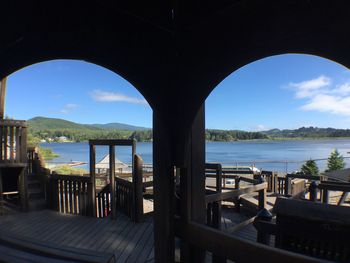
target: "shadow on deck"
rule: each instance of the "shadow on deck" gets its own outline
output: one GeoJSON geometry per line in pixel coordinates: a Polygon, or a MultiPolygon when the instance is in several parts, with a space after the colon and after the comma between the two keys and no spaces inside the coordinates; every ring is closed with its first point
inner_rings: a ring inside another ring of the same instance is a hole
{"type": "MultiPolygon", "coordinates": [[[[108,218],[100,219],[89,217],[62,214],[48,210],[40,211],[27,213],[19,213],[11,215],[2,216],[0,219],[0,231],[3,235],[15,237],[21,239],[25,242],[32,241],[37,243],[48,244],[58,247],[70,247],[87,250],[115,254],[115,262],[154,262],[153,218],[147,217],[143,223],[136,224],[132,222],[125,216],[119,214],[116,220],[112,220],[108,218]]],[[[6,251],[11,254],[11,249],[6,251]]]]}

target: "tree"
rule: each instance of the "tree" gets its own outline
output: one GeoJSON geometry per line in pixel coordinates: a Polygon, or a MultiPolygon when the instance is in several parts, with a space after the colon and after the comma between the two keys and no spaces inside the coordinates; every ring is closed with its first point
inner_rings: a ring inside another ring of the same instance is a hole
{"type": "Polygon", "coordinates": [[[328,159],[327,168],[328,166],[327,172],[331,171],[340,170],[344,168],[345,167],[345,163],[343,157],[344,156],[341,156],[337,150],[338,149],[334,149],[331,153],[328,159]]]}
{"type": "Polygon", "coordinates": [[[310,159],[311,160],[306,161],[305,164],[302,165],[301,170],[304,174],[309,175],[310,175],[314,176],[319,175],[319,171],[317,165],[315,161],[310,159]]]}

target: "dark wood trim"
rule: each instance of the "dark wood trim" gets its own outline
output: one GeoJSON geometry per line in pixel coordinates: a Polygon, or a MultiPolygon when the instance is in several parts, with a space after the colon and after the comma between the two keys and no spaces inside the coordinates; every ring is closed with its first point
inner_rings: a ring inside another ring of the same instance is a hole
{"type": "Polygon", "coordinates": [[[94,144],[90,144],[90,182],[88,185],[88,192],[89,204],[90,216],[96,217],[96,185],[95,187],[96,181],[95,167],[96,161],[96,148],[94,144]]]}
{"type": "Polygon", "coordinates": [[[189,225],[185,227],[182,234],[186,233],[186,235],[191,243],[195,245],[222,257],[222,258],[229,259],[235,262],[259,262],[263,259],[268,259],[269,262],[276,263],[283,261],[285,263],[292,263],[296,262],[305,263],[328,262],[317,258],[313,258],[283,250],[271,247],[254,242],[249,241],[236,237],[231,234],[220,231],[195,222],[190,222],[189,225]]]}
{"type": "Polygon", "coordinates": [[[111,208],[111,213],[112,219],[116,219],[116,209],[117,211],[116,204],[116,198],[115,194],[116,190],[115,173],[115,146],[113,145],[109,145],[109,172],[110,184],[110,188],[111,208]]]}
{"type": "Polygon", "coordinates": [[[106,145],[125,146],[134,146],[135,144],[135,140],[129,140],[111,139],[105,139],[103,140],[89,140],[89,145],[101,146],[106,145]]]}
{"type": "Polygon", "coordinates": [[[4,119],[5,102],[6,92],[6,87],[7,79],[6,77],[0,80],[0,119],[4,119]]]}
{"type": "Polygon", "coordinates": [[[154,247],[155,262],[174,262],[175,249],[174,246],[175,241],[174,226],[174,175],[174,167],[171,161],[171,156],[170,139],[168,136],[166,127],[163,124],[159,116],[154,111],[153,118],[153,157],[154,173],[153,177],[154,187],[154,247]]]}

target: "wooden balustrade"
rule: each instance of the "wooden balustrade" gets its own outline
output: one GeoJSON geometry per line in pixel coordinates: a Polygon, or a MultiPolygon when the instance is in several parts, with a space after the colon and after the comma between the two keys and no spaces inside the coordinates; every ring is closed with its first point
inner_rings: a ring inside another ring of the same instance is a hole
{"type": "Polygon", "coordinates": [[[26,121],[0,119],[0,163],[26,163],[27,153],[26,149],[27,141],[27,126],[26,121]]]}
{"type": "Polygon", "coordinates": [[[63,175],[59,175],[53,174],[50,175],[49,184],[47,195],[50,197],[48,201],[49,206],[51,209],[59,211],[61,213],[76,214],[83,215],[87,216],[87,215],[91,216],[93,211],[91,203],[91,182],[90,177],[85,176],[63,175]]]}
{"type": "Polygon", "coordinates": [[[98,191],[96,199],[96,203],[97,209],[96,207],[97,217],[101,218],[109,216],[109,215],[111,211],[111,201],[110,190],[110,186],[108,183],[99,193],[98,191]]]}
{"type": "Polygon", "coordinates": [[[310,200],[313,201],[318,201],[317,197],[318,189],[320,192],[320,201],[327,204],[329,203],[329,192],[334,191],[336,191],[343,192],[338,202],[337,201],[337,205],[342,205],[345,201],[350,191],[350,183],[337,182],[327,181],[322,181],[318,184],[312,185],[310,185],[310,200]]]}
{"type": "Polygon", "coordinates": [[[297,262],[304,263],[329,262],[322,260],[291,252],[271,247],[254,242],[248,241],[246,240],[207,226],[191,221],[185,225],[181,225],[176,217],[175,230],[176,235],[181,238],[186,238],[188,242],[199,248],[203,249],[210,252],[224,260],[231,260],[235,262],[259,262],[265,259],[273,263],[281,262],[281,258],[284,263],[292,263],[297,262]]]}

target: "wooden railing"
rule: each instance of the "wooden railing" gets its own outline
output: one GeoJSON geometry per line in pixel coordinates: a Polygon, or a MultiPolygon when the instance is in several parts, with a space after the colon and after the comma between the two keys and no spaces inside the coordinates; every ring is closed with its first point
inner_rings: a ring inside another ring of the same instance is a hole
{"type": "Polygon", "coordinates": [[[111,211],[111,203],[110,188],[110,184],[107,184],[101,191],[97,193],[96,202],[96,207],[97,205],[96,211],[97,213],[97,217],[101,218],[109,216],[111,211]]]}
{"type": "Polygon", "coordinates": [[[311,185],[310,183],[309,192],[310,192],[309,199],[311,201],[320,201],[320,202],[328,204],[329,202],[329,193],[333,191],[342,192],[342,194],[337,203],[337,205],[343,205],[350,191],[350,183],[337,182],[327,181],[322,181],[318,184],[315,180],[311,185]],[[320,193],[318,196],[318,192],[320,193]],[[320,198],[317,197],[319,196],[320,198]]]}
{"type": "Polygon", "coordinates": [[[92,211],[93,211],[91,203],[91,182],[90,177],[83,176],[65,175],[61,175],[51,174],[49,181],[49,186],[47,190],[48,202],[50,208],[59,211],[60,213],[77,214],[87,216],[93,216],[92,211]]]}
{"type": "Polygon", "coordinates": [[[27,151],[26,153],[27,141],[27,125],[26,121],[0,119],[0,163],[26,163],[27,151]]]}

